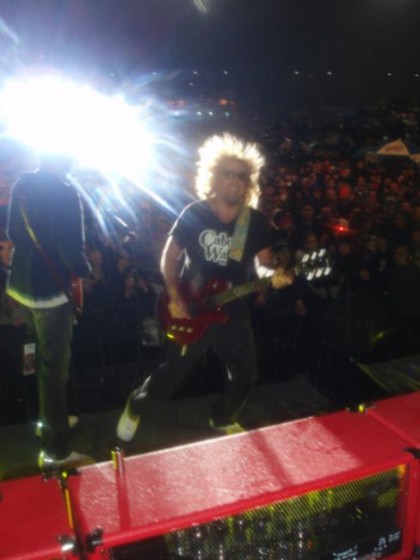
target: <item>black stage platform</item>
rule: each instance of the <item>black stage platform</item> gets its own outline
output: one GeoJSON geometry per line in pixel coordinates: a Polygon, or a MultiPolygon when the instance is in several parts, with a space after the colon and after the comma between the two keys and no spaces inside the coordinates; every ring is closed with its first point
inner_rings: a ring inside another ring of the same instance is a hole
{"type": "MultiPolygon", "coordinates": [[[[152,417],[142,423],[133,441],[124,448],[127,455],[132,455],[206,439],[218,435],[207,426],[209,409],[216,394],[175,398],[156,409],[152,417]]],[[[284,382],[260,385],[254,389],[240,419],[246,427],[258,427],[292,420],[298,418],[328,412],[332,406],[331,402],[301,376],[284,382]]],[[[36,461],[40,441],[35,434],[35,421],[31,418],[15,424],[0,426],[0,446],[3,453],[0,468],[0,481],[32,475],[38,472],[36,461]]],[[[115,445],[115,427],[122,408],[114,408],[107,410],[88,412],[80,412],[80,424],[72,430],[73,448],[90,455],[95,462],[110,460],[110,451],[115,445]]]]}
{"type": "MultiPolygon", "coordinates": [[[[254,388],[239,420],[244,427],[250,429],[289,421],[300,418],[327,413],[370,400],[375,400],[392,395],[371,378],[360,365],[337,352],[327,350],[315,354],[316,359],[311,359],[311,369],[304,371],[285,359],[272,361],[262,369],[259,384],[254,388]]],[[[103,366],[96,368],[73,371],[69,386],[70,412],[81,418],[78,426],[72,429],[73,449],[91,456],[93,462],[108,461],[116,444],[115,431],[118,419],[130,390],[153,369],[160,355],[159,351],[156,355],[149,355],[147,361],[103,366]]],[[[210,355],[191,375],[170,400],[156,409],[153,416],[142,423],[133,441],[124,448],[126,455],[134,455],[214,437],[218,435],[208,427],[209,408],[223,384],[224,374],[220,363],[210,355]]],[[[28,476],[38,473],[37,460],[40,442],[35,434],[36,416],[36,379],[33,375],[21,379],[19,392],[12,401],[7,401],[0,409],[0,446],[1,452],[0,481],[28,476]]]]}

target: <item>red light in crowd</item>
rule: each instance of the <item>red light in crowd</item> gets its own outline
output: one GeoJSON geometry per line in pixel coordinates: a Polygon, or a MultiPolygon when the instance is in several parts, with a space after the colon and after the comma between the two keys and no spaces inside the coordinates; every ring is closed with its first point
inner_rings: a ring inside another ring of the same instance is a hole
{"type": "Polygon", "coordinates": [[[348,226],[341,224],[330,224],[329,227],[332,230],[337,233],[343,234],[346,233],[350,233],[350,229],[348,226]]]}

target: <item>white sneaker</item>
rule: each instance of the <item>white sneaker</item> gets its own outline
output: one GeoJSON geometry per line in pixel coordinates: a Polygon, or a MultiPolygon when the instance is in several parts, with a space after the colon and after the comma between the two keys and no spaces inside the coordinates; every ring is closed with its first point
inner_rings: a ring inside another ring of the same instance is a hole
{"type": "Polygon", "coordinates": [[[117,437],[121,440],[127,442],[132,440],[138,428],[140,421],[140,416],[130,413],[129,408],[129,399],[119,420],[117,427],[117,437]]]}
{"type": "Polygon", "coordinates": [[[214,430],[223,433],[227,435],[232,435],[246,432],[246,431],[240,424],[236,422],[226,425],[216,425],[213,420],[214,419],[210,419],[210,427],[214,430]]]}
{"type": "MultiPolygon", "coordinates": [[[[71,429],[78,425],[80,420],[79,417],[73,415],[69,415],[68,418],[68,424],[70,429],[71,429]]],[[[36,424],[35,430],[35,434],[38,438],[42,436],[42,430],[43,426],[42,421],[39,420],[36,424]]]]}
{"type": "Polygon", "coordinates": [[[40,451],[38,458],[38,466],[42,471],[47,470],[53,470],[73,468],[96,463],[93,457],[73,451],[66,457],[62,459],[56,459],[48,455],[45,451],[40,451]]]}

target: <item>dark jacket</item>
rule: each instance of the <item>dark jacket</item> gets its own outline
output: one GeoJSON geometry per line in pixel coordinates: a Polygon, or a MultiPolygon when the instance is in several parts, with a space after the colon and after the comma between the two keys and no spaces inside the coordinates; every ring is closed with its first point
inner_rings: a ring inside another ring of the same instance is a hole
{"type": "Polygon", "coordinates": [[[89,275],[90,268],[84,253],[84,232],[83,211],[80,198],[76,188],[54,175],[43,171],[24,176],[14,187],[9,207],[8,224],[8,234],[15,246],[8,282],[7,293],[13,298],[24,305],[31,307],[45,308],[54,307],[68,301],[63,288],[68,291],[71,285],[71,275],[85,277],[89,275]],[[49,266],[29,235],[23,216],[22,207],[25,209],[30,225],[53,266],[49,266]],[[56,270],[55,275],[50,268],[56,270]]]}

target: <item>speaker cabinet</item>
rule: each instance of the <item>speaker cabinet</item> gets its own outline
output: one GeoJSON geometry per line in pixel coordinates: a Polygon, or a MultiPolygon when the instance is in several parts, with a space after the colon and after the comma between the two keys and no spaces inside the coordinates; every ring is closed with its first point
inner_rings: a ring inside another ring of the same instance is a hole
{"type": "Polygon", "coordinates": [[[369,560],[378,558],[409,559],[413,557],[418,500],[417,483],[417,460],[407,448],[406,439],[369,414],[344,411],[323,416],[307,418],[228,437],[223,437],[117,461],[118,469],[110,462],[82,468],[79,476],[71,477],[68,482],[72,505],[87,558],[122,560],[162,560],[173,559],[237,560],[258,559],[281,560],[369,560]]]}
{"type": "MultiPolygon", "coordinates": [[[[414,392],[405,395],[382,400],[375,403],[366,409],[366,413],[403,439],[406,443],[406,449],[413,454],[416,459],[415,465],[417,473],[415,479],[417,485],[419,485],[420,475],[419,467],[420,451],[420,392],[414,392]]],[[[417,491],[419,503],[416,512],[412,514],[416,518],[415,525],[415,549],[420,558],[420,494],[418,489],[417,491]]]]}
{"type": "Polygon", "coordinates": [[[57,479],[51,478],[46,480],[39,476],[32,477],[4,482],[0,486],[1,497],[0,506],[0,560],[60,560],[73,559],[78,552],[77,541],[66,506],[64,495],[57,479]]]}

